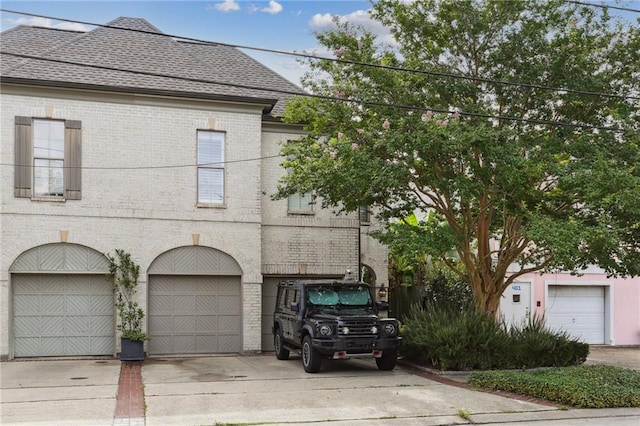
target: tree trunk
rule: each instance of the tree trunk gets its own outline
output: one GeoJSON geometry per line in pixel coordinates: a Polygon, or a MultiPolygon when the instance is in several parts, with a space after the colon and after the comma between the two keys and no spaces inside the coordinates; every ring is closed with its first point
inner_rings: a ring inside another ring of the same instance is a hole
{"type": "Polygon", "coordinates": [[[495,291],[488,294],[487,293],[483,299],[478,301],[478,307],[488,316],[497,316],[500,303],[501,293],[495,292],[495,291]]]}
{"type": "Polygon", "coordinates": [[[504,280],[498,280],[494,276],[489,282],[485,282],[478,274],[470,274],[470,283],[476,305],[479,309],[487,315],[497,315],[500,303],[500,299],[504,290],[504,280]]]}

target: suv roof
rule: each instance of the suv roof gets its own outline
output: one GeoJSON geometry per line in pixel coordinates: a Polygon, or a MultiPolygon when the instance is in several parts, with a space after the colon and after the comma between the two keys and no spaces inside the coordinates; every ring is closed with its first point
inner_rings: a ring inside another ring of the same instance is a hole
{"type": "Polygon", "coordinates": [[[279,285],[284,286],[293,286],[301,284],[327,284],[331,285],[340,284],[355,284],[371,286],[365,282],[352,279],[301,279],[299,280],[290,280],[280,281],[279,285]]]}

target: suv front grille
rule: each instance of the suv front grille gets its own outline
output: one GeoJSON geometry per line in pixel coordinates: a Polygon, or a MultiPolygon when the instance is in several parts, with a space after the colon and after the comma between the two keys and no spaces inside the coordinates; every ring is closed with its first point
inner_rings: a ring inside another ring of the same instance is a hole
{"type": "Polygon", "coordinates": [[[338,328],[338,335],[344,335],[344,329],[346,326],[349,330],[348,336],[356,337],[360,336],[364,336],[368,337],[376,335],[372,332],[372,328],[377,325],[377,321],[374,319],[363,319],[359,320],[344,320],[339,323],[338,328]]]}

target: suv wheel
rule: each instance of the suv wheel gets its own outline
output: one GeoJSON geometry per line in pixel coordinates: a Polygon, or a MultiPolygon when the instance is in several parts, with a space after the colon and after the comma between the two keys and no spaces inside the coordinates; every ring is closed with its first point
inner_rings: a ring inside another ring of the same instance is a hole
{"type": "Polygon", "coordinates": [[[376,358],[375,360],[379,370],[393,370],[395,367],[397,359],[397,349],[386,349],[380,358],[376,358]]]}
{"type": "Polygon", "coordinates": [[[289,350],[285,349],[283,345],[283,340],[282,331],[279,327],[274,337],[275,352],[277,359],[281,360],[285,360],[289,359],[289,354],[290,354],[289,350]]]}
{"type": "Polygon", "coordinates": [[[311,337],[308,335],[304,337],[302,348],[302,360],[304,369],[308,373],[317,373],[320,369],[321,364],[322,360],[319,353],[313,348],[311,341],[311,337]]]}

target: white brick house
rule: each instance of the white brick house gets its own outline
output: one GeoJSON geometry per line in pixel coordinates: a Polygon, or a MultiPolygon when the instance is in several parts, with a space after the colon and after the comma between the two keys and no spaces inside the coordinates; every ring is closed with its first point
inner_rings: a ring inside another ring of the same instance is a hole
{"type": "Polygon", "coordinates": [[[151,337],[146,348],[148,354],[246,352],[272,349],[270,315],[277,280],[295,277],[337,277],[366,265],[375,273],[377,285],[387,282],[386,249],[368,237],[357,215],[339,216],[309,204],[303,196],[272,202],[278,178],[285,172],[280,166],[278,142],[302,135],[301,127],[284,125],[276,118],[288,97],[302,90],[234,48],[173,40],[142,19],[121,18],[86,33],[33,27],[16,27],[1,34],[2,51],[0,177],[0,358],[52,356],[115,355],[119,347],[106,255],[117,248],[130,252],[141,268],[140,304],[147,311],[146,328],[151,337]]]}

